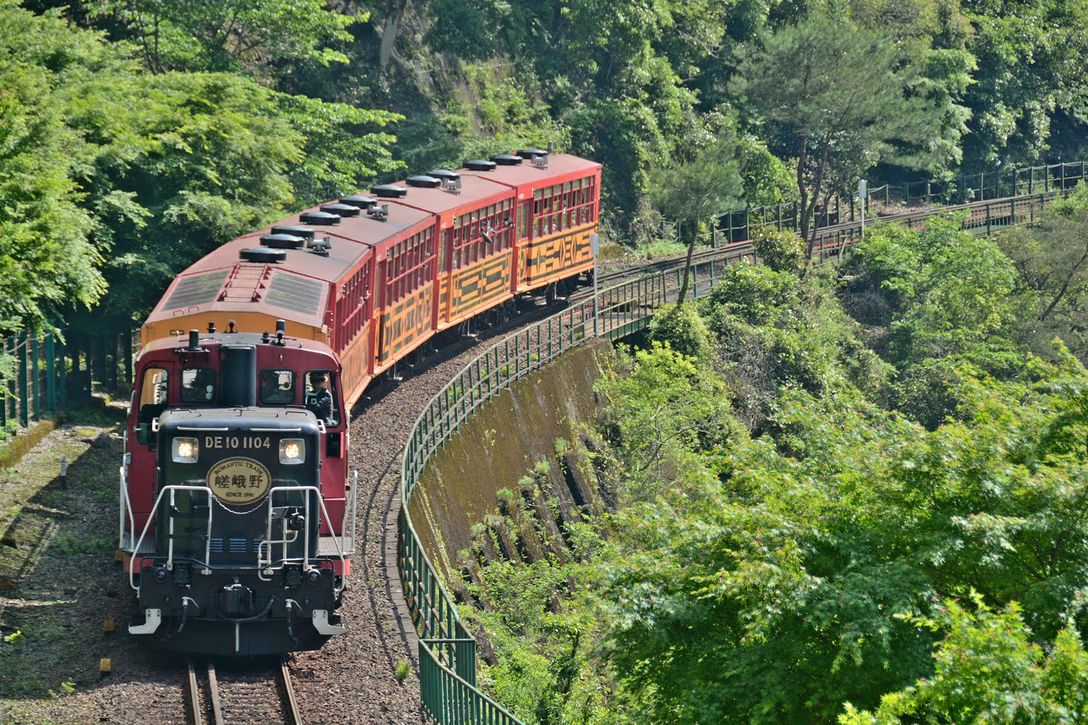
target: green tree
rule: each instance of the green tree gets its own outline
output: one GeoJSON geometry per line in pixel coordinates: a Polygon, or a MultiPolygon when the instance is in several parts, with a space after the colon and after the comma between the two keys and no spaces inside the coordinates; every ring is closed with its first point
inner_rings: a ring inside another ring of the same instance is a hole
{"type": "Polygon", "coordinates": [[[352,37],[345,29],[353,22],[366,20],[366,13],[353,17],[329,9],[324,0],[173,0],[167,3],[156,0],[93,0],[94,12],[100,21],[110,21],[137,44],[147,68],[157,73],[173,69],[224,71],[243,70],[263,78],[274,76],[285,63],[313,61],[320,63],[347,62],[347,56],[329,46],[352,37]]]}
{"type": "Polygon", "coordinates": [[[94,221],[80,203],[84,194],[73,178],[90,157],[89,147],[79,134],[66,126],[53,94],[66,77],[91,71],[81,63],[98,69],[101,54],[91,42],[64,43],[64,22],[54,13],[37,19],[10,0],[0,2],[0,119],[0,333],[9,334],[29,327],[37,329],[57,323],[59,314],[68,307],[94,305],[106,288],[97,267],[101,260],[99,251],[88,240],[94,221]]]}
{"type": "Polygon", "coordinates": [[[1030,722],[1047,723],[1080,722],[1087,714],[1085,688],[1088,683],[1088,656],[1075,629],[1068,627],[1059,632],[1050,656],[1030,640],[1030,632],[1025,626],[1018,606],[1011,604],[1003,611],[995,612],[976,593],[971,609],[951,600],[945,601],[937,616],[916,618],[917,626],[947,633],[935,649],[935,673],[905,689],[885,695],[875,713],[860,712],[850,706],[839,719],[840,725],[855,725],[921,721],[935,723],[993,722],[1030,722]]]}
{"type": "Polygon", "coordinates": [[[1085,334],[1085,311],[1088,300],[1088,186],[1081,184],[1068,199],[1058,199],[1037,226],[1012,228],[997,237],[1000,247],[1015,263],[1021,285],[1033,294],[1037,323],[1025,328],[1042,336],[1058,334],[1080,356],[1088,355],[1088,338],[1085,334]]]}
{"type": "Polygon", "coordinates": [[[104,312],[113,315],[139,317],[153,304],[169,280],[184,267],[223,242],[302,205],[358,188],[364,180],[395,167],[388,150],[393,137],[376,131],[396,117],[388,114],[279,94],[238,75],[169,73],[159,75],[113,76],[91,80],[66,90],[68,123],[96,142],[93,163],[83,183],[89,192],[88,205],[95,212],[98,246],[111,249],[104,270],[112,288],[104,312]]]}
{"type": "Polygon", "coordinates": [[[1083,72],[1083,59],[1088,48],[1088,14],[1079,2],[1026,0],[978,0],[966,4],[973,28],[967,47],[978,58],[978,69],[964,100],[973,113],[964,147],[965,165],[970,168],[991,167],[1000,162],[1008,166],[1034,162],[1047,152],[1055,118],[1064,117],[1068,128],[1078,134],[1083,134],[1084,102],[1088,88],[1083,72]]]}
{"type": "Polygon", "coordinates": [[[710,336],[705,322],[698,312],[694,304],[669,304],[661,306],[654,314],[650,321],[648,331],[651,340],[669,345],[672,349],[684,355],[697,359],[705,358],[710,353],[710,336]]]}
{"type": "Polygon", "coordinates": [[[843,191],[841,183],[856,178],[881,160],[916,165],[921,164],[920,148],[938,120],[935,102],[911,91],[918,78],[918,69],[906,62],[899,47],[882,33],[861,29],[828,12],[819,12],[766,38],[761,47],[751,49],[738,68],[735,88],[763,119],[772,150],[796,160],[796,183],[800,205],[800,231],[807,244],[810,258],[815,245],[815,214],[835,194],[843,191]]]}
{"type": "Polygon", "coordinates": [[[736,157],[735,138],[730,131],[717,139],[709,146],[695,152],[690,159],[662,167],[652,175],[651,194],[655,204],[666,216],[679,220],[685,231],[687,250],[682,282],[677,297],[678,304],[683,304],[689,287],[692,256],[699,237],[699,228],[714,213],[738,204],[743,186],[736,157]]]}

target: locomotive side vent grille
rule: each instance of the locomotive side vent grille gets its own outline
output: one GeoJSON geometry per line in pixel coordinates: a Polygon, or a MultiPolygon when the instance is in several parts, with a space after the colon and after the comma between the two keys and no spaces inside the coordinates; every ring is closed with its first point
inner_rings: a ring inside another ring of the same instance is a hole
{"type": "Polygon", "coordinates": [[[315,314],[320,310],[325,286],[320,282],[290,274],[280,272],[273,277],[269,286],[265,299],[269,304],[309,314],[315,314]]]}
{"type": "Polygon", "coordinates": [[[224,549],[224,541],[222,537],[211,537],[210,542],[210,552],[213,554],[222,554],[224,549]]]}
{"type": "Polygon", "coordinates": [[[212,272],[204,274],[195,275],[182,278],[164,306],[169,309],[177,309],[197,305],[205,304],[212,301],[222,286],[228,273],[222,272],[212,272]]]}
{"type": "Polygon", "coordinates": [[[232,537],[228,539],[229,553],[234,554],[244,554],[248,552],[249,548],[249,541],[247,538],[239,537],[232,537]]]}

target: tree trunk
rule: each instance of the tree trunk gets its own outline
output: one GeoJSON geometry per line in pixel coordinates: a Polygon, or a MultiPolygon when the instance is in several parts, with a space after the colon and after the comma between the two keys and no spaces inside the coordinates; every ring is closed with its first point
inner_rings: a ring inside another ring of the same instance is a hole
{"type": "Polygon", "coordinates": [[[678,306],[683,303],[689,287],[691,265],[694,249],[697,239],[698,222],[692,222],[693,232],[690,240],[688,246],[681,286],[678,293],[677,302],[678,306]]]}
{"type": "Polygon", "coordinates": [[[401,21],[407,8],[407,2],[401,2],[391,8],[382,25],[381,37],[379,51],[379,60],[380,72],[385,72],[392,57],[401,21]]]}
{"type": "Polygon", "coordinates": [[[1073,279],[1083,263],[1088,259],[1088,249],[1085,253],[1079,260],[1067,276],[1057,294],[1053,299],[1039,318],[1040,322],[1045,321],[1057,306],[1066,294],[1073,279]]]}

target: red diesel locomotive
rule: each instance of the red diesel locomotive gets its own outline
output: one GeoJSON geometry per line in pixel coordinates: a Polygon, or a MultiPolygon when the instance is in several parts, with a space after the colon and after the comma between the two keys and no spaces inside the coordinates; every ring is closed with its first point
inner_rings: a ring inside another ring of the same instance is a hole
{"type": "Polygon", "coordinates": [[[592,270],[591,237],[598,228],[600,164],[568,155],[525,150],[468,162],[458,171],[440,169],[314,208],[227,243],[189,267],[174,280],[143,326],[121,474],[119,537],[126,572],[145,619],[128,630],[172,650],[220,655],[256,655],[315,648],[344,629],[336,613],[355,552],[355,483],[347,464],[349,414],[371,380],[437,333],[520,295],[592,270]]]}

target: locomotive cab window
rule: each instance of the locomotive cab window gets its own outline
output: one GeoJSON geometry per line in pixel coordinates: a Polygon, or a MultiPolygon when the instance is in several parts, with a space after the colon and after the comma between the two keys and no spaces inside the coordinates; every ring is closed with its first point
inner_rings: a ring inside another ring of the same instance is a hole
{"type": "Polygon", "coordinates": [[[338,425],[338,412],[336,408],[336,375],[329,370],[312,370],[306,374],[306,408],[311,412],[328,427],[334,427],[338,425]]]}
{"type": "Polygon", "coordinates": [[[295,388],[294,371],[282,369],[265,369],[260,372],[260,400],[263,405],[288,405],[295,402],[295,388]]]}
{"type": "Polygon", "coordinates": [[[215,370],[208,368],[187,368],[182,370],[181,381],[181,402],[186,403],[208,403],[213,401],[215,397],[215,387],[216,379],[215,370]]]}
{"type": "Polygon", "coordinates": [[[149,367],[143,371],[141,383],[139,387],[139,396],[136,402],[138,413],[135,432],[139,442],[147,444],[150,440],[150,432],[151,422],[166,409],[168,404],[169,374],[165,368],[149,367]]]}

